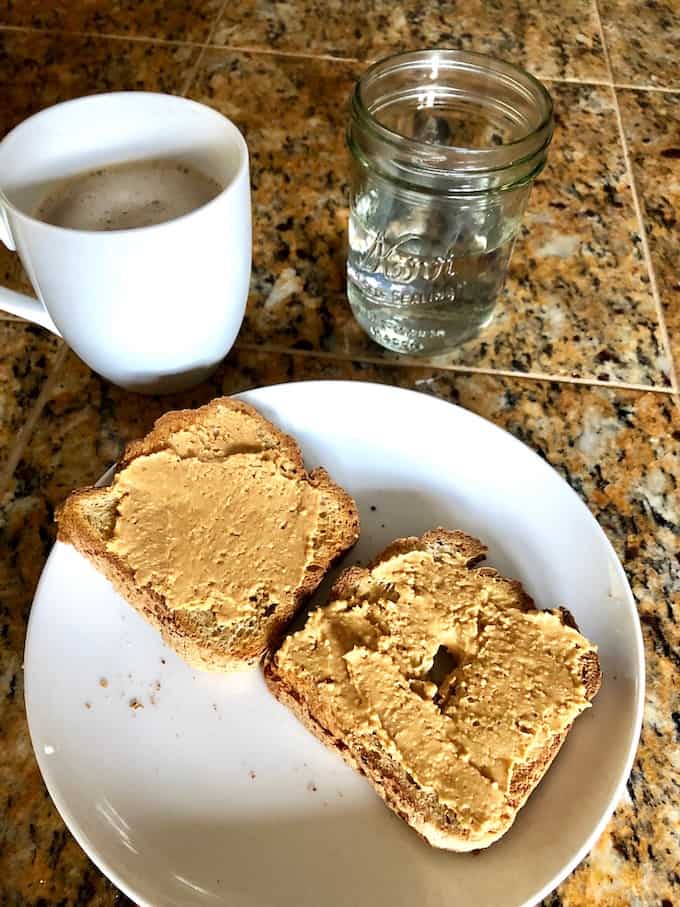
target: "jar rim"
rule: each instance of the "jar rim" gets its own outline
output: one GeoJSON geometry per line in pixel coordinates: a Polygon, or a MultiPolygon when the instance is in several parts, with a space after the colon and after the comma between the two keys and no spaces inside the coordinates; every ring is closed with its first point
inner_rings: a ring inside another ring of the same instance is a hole
{"type": "Polygon", "coordinates": [[[549,92],[539,79],[512,63],[481,53],[442,48],[396,53],[376,62],[365,71],[356,84],[352,98],[353,112],[361,126],[381,142],[410,154],[428,169],[441,171],[460,170],[479,173],[506,169],[531,158],[544,149],[551,140],[553,121],[553,102],[549,92]],[[396,73],[407,68],[432,66],[432,72],[438,74],[443,62],[445,68],[481,72],[517,89],[531,92],[531,97],[542,114],[536,125],[517,138],[499,145],[480,147],[437,144],[405,136],[380,122],[373,114],[364,99],[365,90],[379,76],[396,73]]]}

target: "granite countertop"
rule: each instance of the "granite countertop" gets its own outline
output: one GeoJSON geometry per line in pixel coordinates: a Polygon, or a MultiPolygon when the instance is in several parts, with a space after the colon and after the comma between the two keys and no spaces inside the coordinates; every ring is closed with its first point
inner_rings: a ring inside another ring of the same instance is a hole
{"type": "MultiPolygon", "coordinates": [[[[92,374],[55,336],[0,314],[0,904],[10,907],[129,904],[95,868],[72,839],[47,795],[30,747],[24,710],[22,660],[27,618],[36,583],[54,538],[53,511],[72,487],[92,482],[164,409],[263,384],[308,378],[358,378],[403,386],[454,401],[509,430],[553,465],[590,507],[625,565],[637,602],[646,646],[648,686],[641,743],[625,795],[587,860],[544,902],[545,907],[671,907],[680,903],[680,654],[680,417],[677,376],[680,368],[680,304],[676,220],[680,199],[680,18],[671,2],[618,0],[488,0],[471,6],[452,0],[424,4],[413,0],[290,0],[286,3],[210,0],[43,3],[39,0],[0,0],[0,135],[30,113],[60,100],[101,90],[144,89],[187,94],[224,112],[244,130],[251,152],[254,224],[254,269],[247,316],[236,346],[213,379],[193,392],[162,400],[129,395],[92,374]],[[549,163],[534,190],[497,319],[479,338],[435,362],[409,361],[374,346],[355,325],[344,296],[347,163],[343,136],[349,87],[368,62],[394,50],[429,45],[454,46],[490,52],[523,64],[546,82],[555,99],[557,128],[549,163]]],[[[30,290],[17,258],[0,249],[0,282],[19,290],[30,290]]]]}

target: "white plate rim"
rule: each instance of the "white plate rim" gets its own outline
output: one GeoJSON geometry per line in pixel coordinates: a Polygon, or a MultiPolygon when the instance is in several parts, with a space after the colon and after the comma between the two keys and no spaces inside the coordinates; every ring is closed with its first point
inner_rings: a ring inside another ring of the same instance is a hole
{"type": "MultiPolygon", "coordinates": [[[[634,717],[628,751],[619,779],[599,820],[576,853],[537,893],[517,907],[533,907],[560,885],[589,853],[609,821],[625,789],[637,752],[642,726],[645,696],[646,672],[643,637],[634,596],[622,564],[610,540],[584,501],[554,467],[529,446],[504,429],[487,419],[452,402],[412,389],[374,382],[342,380],[309,380],[262,385],[230,396],[251,403],[251,398],[275,388],[279,390],[302,385],[328,387],[332,385],[340,391],[347,388],[401,395],[417,396],[423,405],[433,404],[444,412],[451,407],[458,412],[456,418],[484,424],[483,430],[501,434],[532,457],[538,468],[551,471],[573,496],[582,510],[584,517],[594,525],[614,566],[625,594],[625,601],[633,616],[634,642],[637,668],[634,717]]],[[[25,671],[24,696],[30,740],[43,780],[53,802],[73,837],[94,864],[122,893],[141,907],[155,907],[143,901],[93,845],[75,818],[50,775],[49,762],[36,744],[29,703],[31,682],[30,659],[31,640],[36,611],[32,605],[28,622],[24,653],[24,667],[25,671]]],[[[46,575],[48,562],[62,543],[56,542],[46,561],[34,594],[33,603],[37,600],[46,575]]],[[[115,467],[113,463],[96,483],[106,483],[115,467]]]]}

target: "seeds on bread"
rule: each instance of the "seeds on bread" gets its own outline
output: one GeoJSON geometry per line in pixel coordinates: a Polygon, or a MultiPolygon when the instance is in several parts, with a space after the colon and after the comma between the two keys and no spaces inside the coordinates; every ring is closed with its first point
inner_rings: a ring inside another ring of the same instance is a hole
{"type": "Polygon", "coordinates": [[[166,642],[194,667],[225,672],[255,664],[267,648],[275,645],[290,619],[322,580],[329,567],[356,542],[359,534],[358,512],[352,499],[321,467],[307,474],[298,445],[250,406],[225,396],[195,410],[170,412],[161,417],[146,437],[127,446],[109,486],[74,491],[57,514],[60,540],[72,544],[104,573],[120,593],[160,632],[166,642]]]}
{"type": "Polygon", "coordinates": [[[265,676],[272,691],[322,740],[338,750],[348,763],[364,773],[386,803],[434,846],[461,852],[485,847],[502,837],[556,755],[574,719],[587,707],[600,686],[600,668],[595,648],[579,633],[567,611],[538,611],[519,583],[506,579],[490,568],[477,566],[487,552],[481,542],[461,532],[439,529],[392,543],[368,569],[351,568],[340,576],[326,605],[311,613],[302,629],[288,637],[265,661],[265,676]]]}

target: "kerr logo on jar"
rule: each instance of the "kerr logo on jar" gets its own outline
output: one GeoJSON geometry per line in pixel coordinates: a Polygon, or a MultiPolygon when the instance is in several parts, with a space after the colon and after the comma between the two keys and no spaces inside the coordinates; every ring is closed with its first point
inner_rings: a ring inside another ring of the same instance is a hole
{"type": "Polygon", "coordinates": [[[418,281],[433,283],[455,277],[454,256],[450,249],[445,256],[425,257],[407,251],[408,244],[422,242],[423,237],[413,234],[406,234],[391,245],[386,241],[384,233],[378,232],[370,245],[362,255],[359,265],[361,269],[376,274],[383,274],[387,279],[407,283],[418,281]]]}

